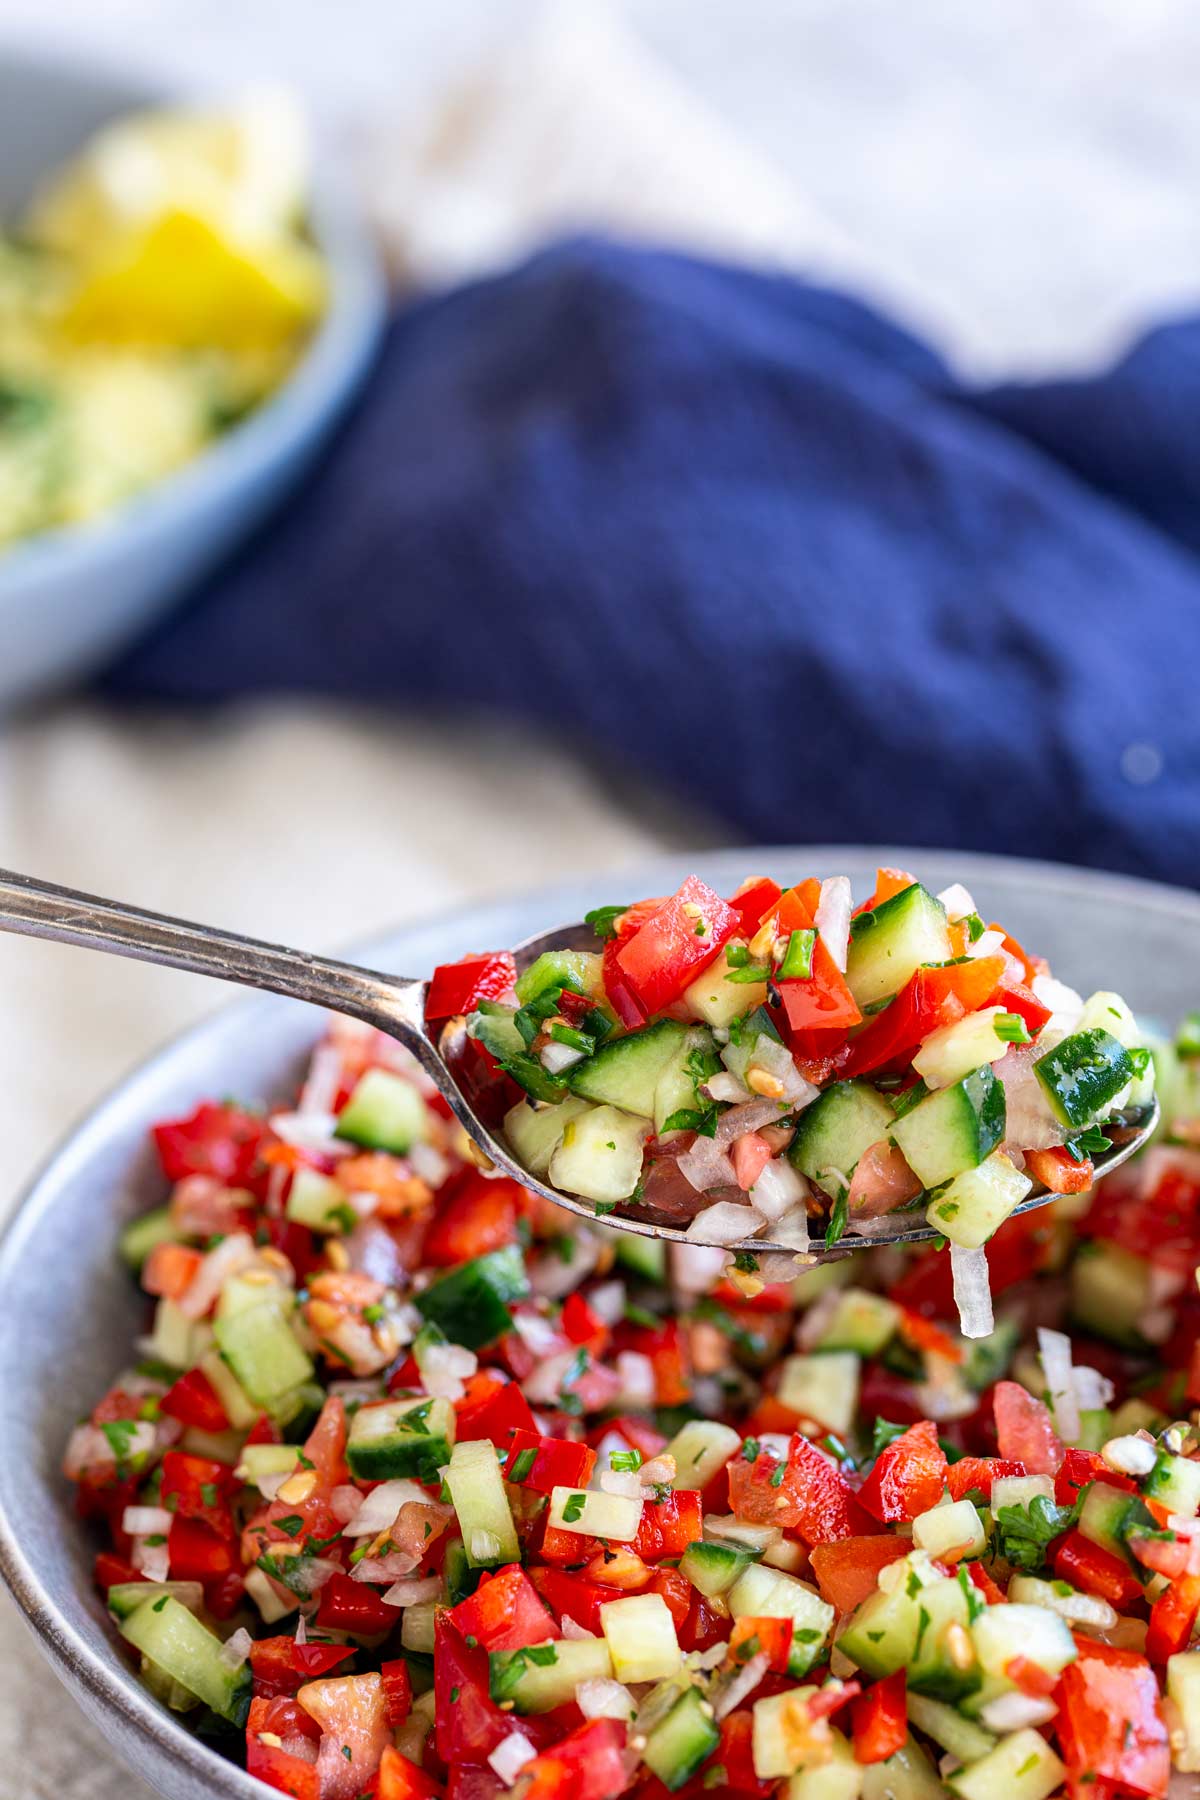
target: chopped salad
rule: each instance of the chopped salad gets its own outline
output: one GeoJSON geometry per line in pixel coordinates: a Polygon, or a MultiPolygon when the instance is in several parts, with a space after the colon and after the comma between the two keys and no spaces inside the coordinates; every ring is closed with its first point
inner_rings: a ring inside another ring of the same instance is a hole
{"type": "Polygon", "coordinates": [[[1081,998],[999,925],[987,925],[961,884],[935,896],[905,871],[880,868],[874,893],[855,908],[847,877],[804,881],[785,891],[772,879],[750,877],[728,901],[693,876],[675,894],[589,913],[597,949],[546,951],[518,975],[510,954],[470,957],[436,971],[426,1010],[430,1022],[463,1013],[485,1067],[480,1078],[507,1142],[524,1169],[597,1209],[684,1229],[691,1239],[742,1246],[741,1267],[752,1267],[756,1238],[775,1251],[761,1266],[788,1277],[819,1235],[826,1250],[855,1238],[882,1238],[914,1222],[950,1242],[968,1334],[992,1329],[982,1245],[1033,1191],[1076,1192],[1091,1186],[1092,1158],[1142,1122],[1154,1102],[1154,1059],[1127,1004],[1111,991],[1081,998]]]}
{"type": "Polygon", "coordinates": [[[69,1439],[64,1467],[101,1539],[94,1570],[117,1632],[151,1692],[264,1783],[295,1800],[666,1800],[1049,1800],[1164,1800],[1176,1774],[1200,1770],[1200,1354],[1200,1020],[1159,1049],[1165,1125],[1151,1150],[1104,1182],[1002,1223],[984,1250],[999,1299],[995,1331],[973,1342],[956,1330],[951,1259],[936,1244],[872,1249],[777,1279],[727,1263],[723,1249],[650,1240],[578,1219],[477,1163],[442,1100],[402,1049],[377,1033],[334,1020],[289,1111],[210,1101],[153,1129],[167,1197],[123,1232],[122,1250],[152,1308],[134,1359],[69,1439]]]}

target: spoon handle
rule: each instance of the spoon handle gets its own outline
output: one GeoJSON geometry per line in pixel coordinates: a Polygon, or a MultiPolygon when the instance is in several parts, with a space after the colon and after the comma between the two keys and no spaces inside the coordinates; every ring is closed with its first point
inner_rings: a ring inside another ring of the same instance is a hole
{"type": "Polygon", "coordinates": [[[126,905],[0,869],[0,930],[81,946],[230,981],[304,1001],[373,1024],[414,1047],[425,1044],[421,1030],[424,982],[382,973],[126,905]]]}

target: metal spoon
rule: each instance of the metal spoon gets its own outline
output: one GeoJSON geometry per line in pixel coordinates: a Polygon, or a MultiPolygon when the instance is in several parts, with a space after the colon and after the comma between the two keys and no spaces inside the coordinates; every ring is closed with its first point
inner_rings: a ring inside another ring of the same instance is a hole
{"type": "MultiPolygon", "coordinates": [[[[0,869],[0,930],[72,944],[214,977],[300,1000],[369,1024],[395,1038],[417,1057],[479,1149],[504,1172],[558,1205],[594,1223],[594,1205],[553,1188],[524,1169],[480,1114],[463,1020],[452,1021],[432,1035],[423,1020],[427,981],[391,975],[154,913],[0,869]]],[[[932,1240],[937,1235],[926,1223],[923,1208],[876,1221],[884,1230],[866,1236],[848,1235],[826,1249],[820,1237],[813,1237],[811,1261],[833,1260],[865,1247],[932,1240]]],[[[547,950],[595,949],[595,935],[587,925],[558,927],[525,940],[513,951],[519,973],[547,950]]],[[[1129,1158],[1145,1143],[1158,1118],[1157,1102],[1150,1117],[1094,1162],[1098,1180],[1129,1158]]],[[[704,1243],[679,1227],[608,1214],[605,1223],[639,1235],[690,1244],[704,1243]]],[[[736,1252],[796,1254],[762,1236],[722,1247],[736,1252]]],[[[1053,1193],[1033,1193],[1014,1210],[1024,1212],[1049,1202],[1053,1193]]]]}

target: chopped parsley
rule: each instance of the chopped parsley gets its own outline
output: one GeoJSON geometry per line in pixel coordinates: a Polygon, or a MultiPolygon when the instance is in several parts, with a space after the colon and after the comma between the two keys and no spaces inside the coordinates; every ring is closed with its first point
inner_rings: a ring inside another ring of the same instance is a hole
{"type": "Polygon", "coordinates": [[[636,1447],[628,1451],[615,1451],[610,1454],[610,1465],[613,1472],[623,1473],[628,1472],[636,1472],[642,1465],[642,1453],[636,1447]]]}
{"type": "Polygon", "coordinates": [[[617,934],[617,922],[629,909],[627,903],[618,905],[605,905],[594,909],[585,914],[584,923],[591,927],[597,937],[603,940],[614,938],[617,934]]]}
{"type": "Polygon", "coordinates": [[[1080,1163],[1104,1152],[1111,1148],[1112,1142],[1098,1126],[1092,1126],[1068,1140],[1064,1146],[1069,1154],[1075,1161],[1080,1163]]]}
{"type": "Polygon", "coordinates": [[[1033,1040],[1024,1019],[1020,1014],[1011,1012],[1000,1012],[993,1018],[993,1025],[996,1036],[1002,1041],[1013,1044],[1027,1044],[1033,1040]]]}
{"type": "Polygon", "coordinates": [[[573,1492],[567,1497],[562,1510],[562,1517],[565,1524],[573,1524],[582,1517],[585,1508],[586,1496],[584,1492],[573,1492]]]}
{"type": "Polygon", "coordinates": [[[284,1517],[275,1519],[272,1523],[289,1537],[295,1539],[304,1528],[305,1521],[300,1514],[292,1514],[284,1517]]]}
{"type": "Polygon", "coordinates": [[[1002,1506],[996,1514],[997,1547],[1002,1555],[1017,1568],[1033,1572],[1045,1567],[1047,1546],[1069,1528],[1076,1515],[1076,1508],[1059,1506],[1045,1495],[1034,1495],[1026,1505],[1002,1506]]]}

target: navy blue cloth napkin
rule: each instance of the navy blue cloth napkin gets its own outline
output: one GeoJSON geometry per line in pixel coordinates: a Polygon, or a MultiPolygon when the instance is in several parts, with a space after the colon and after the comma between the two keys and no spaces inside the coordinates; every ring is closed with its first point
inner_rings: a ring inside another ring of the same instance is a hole
{"type": "Polygon", "coordinates": [[[586,239],[553,247],[511,272],[411,306],[395,319],[365,399],[303,491],[231,566],[108,676],[109,691],[159,700],[215,701],[256,691],[310,691],[403,707],[433,705],[521,714],[718,810],[735,830],[773,840],[877,839],[1017,852],[1129,869],[1194,883],[1200,876],[1200,320],[1159,329],[1095,380],[967,388],[933,350],[854,299],[790,279],[586,239]]]}

